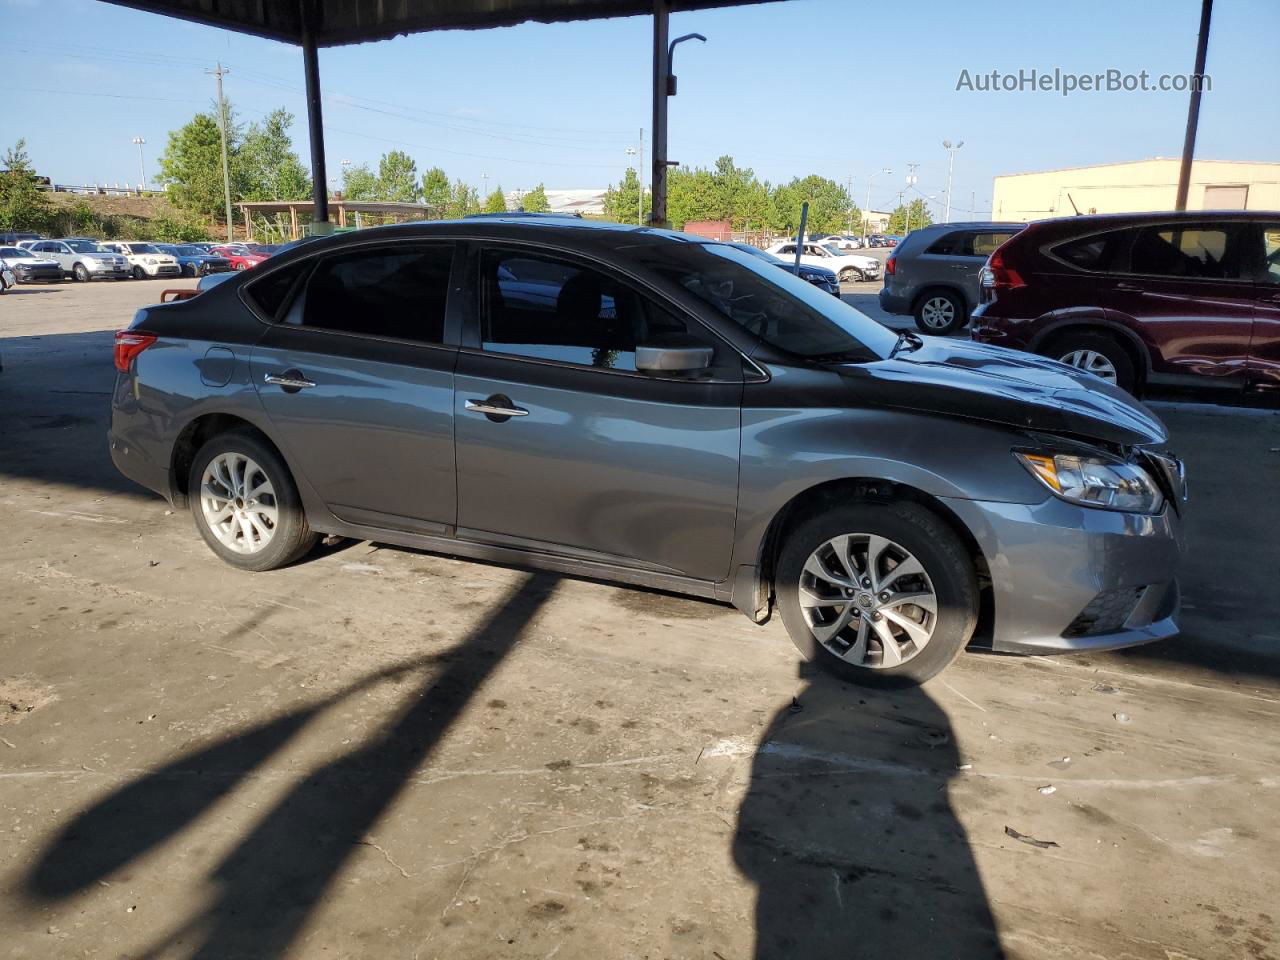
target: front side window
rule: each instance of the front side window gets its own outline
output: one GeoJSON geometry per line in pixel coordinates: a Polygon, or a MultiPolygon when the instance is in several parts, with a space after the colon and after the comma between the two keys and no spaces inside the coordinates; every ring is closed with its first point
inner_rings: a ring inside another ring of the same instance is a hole
{"type": "Polygon", "coordinates": [[[483,310],[481,324],[481,346],[485,351],[609,370],[634,372],[636,346],[696,337],[687,324],[622,283],[587,266],[516,252],[490,251],[482,259],[483,310]]]}
{"type": "Polygon", "coordinates": [[[432,344],[443,344],[446,306],[454,248],[450,243],[375,247],[326,257],[317,264],[307,283],[305,305],[300,320],[303,327],[432,344]]]}
{"type": "Polygon", "coordinates": [[[950,256],[971,255],[972,249],[970,242],[972,235],[959,231],[954,231],[944,235],[937,240],[925,252],[932,255],[945,255],[950,256]]]}
{"type": "Polygon", "coordinates": [[[723,243],[669,244],[642,254],[649,266],[727,318],[768,343],[791,354],[811,359],[868,362],[887,357],[897,341],[897,336],[856,309],[807,282],[723,243]]]}
{"type": "Polygon", "coordinates": [[[1131,273],[1167,277],[1213,279],[1238,279],[1241,275],[1240,232],[1230,225],[1216,226],[1202,226],[1159,225],[1139,229],[1135,235],[1130,257],[1131,273]]]}

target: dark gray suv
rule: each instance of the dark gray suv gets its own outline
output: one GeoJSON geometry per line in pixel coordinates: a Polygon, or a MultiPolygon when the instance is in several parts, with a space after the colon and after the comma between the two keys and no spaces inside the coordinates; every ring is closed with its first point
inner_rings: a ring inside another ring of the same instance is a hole
{"type": "Polygon", "coordinates": [[[380,228],[312,241],[182,302],[146,308],[118,335],[110,451],[121,472],[189,510],[210,549],[237,568],[266,571],[301,559],[322,532],[634,583],[729,602],[760,623],[776,608],[800,650],[859,682],[919,682],[942,670],[971,639],[1005,651],[1066,651],[1131,645],[1174,634],[1183,485],[1179,462],[1152,449],[1166,438],[1161,424],[1136,401],[1084,372],[1044,358],[960,341],[893,334],[831,295],[730,245],[659,230],[515,216],[380,228]]]}
{"type": "Polygon", "coordinates": [[[914,316],[917,327],[927,334],[945,335],[963,327],[980,300],[980,274],[989,254],[1024,227],[1021,223],[970,222],[933,225],[913,231],[897,245],[885,264],[883,286],[879,296],[880,307],[888,313],[914,316]]]}

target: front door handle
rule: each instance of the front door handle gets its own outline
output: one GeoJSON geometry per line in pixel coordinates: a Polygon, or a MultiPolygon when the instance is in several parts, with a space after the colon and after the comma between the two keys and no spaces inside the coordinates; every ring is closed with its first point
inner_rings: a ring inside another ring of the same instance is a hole
{"type": "Polygon", "coordinates": [[[1128,292],[1141,292],[1145,289],[1142,285],[1134,283],[1121,281],[1116,283],[1115,289],[1128,292]]]}
{"type": "Polygon", "coordinates": [[[307,379],[297,369],[289,369],[280,374],[273,374],[269,373],[264,376],[264,383],[281,386],[287,392],[295,392],[301,389],[315,387],[316,383],[307,379]]]}
{"type": "Polygon", "coordinates": [[[479,413],[499,422],[511,417],[523,417],[529,414],[529,410],[514,406],[509,399],[501,395],[496,395],[484,400],[469,399],[465,401],[464,408],[469,412],[479,413]]]}

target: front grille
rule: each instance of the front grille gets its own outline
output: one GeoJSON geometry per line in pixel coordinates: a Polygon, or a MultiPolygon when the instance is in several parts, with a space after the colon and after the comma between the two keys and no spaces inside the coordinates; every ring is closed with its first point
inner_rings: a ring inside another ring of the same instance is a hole
{"type": "Polygon", "coordinates": [[[1100,592],[1084,607],[1062,634],[1066,638],[1088,637],[1115,632],[1123,628],[1147,587],[1145,586],[1116,588],[1100,592]]]}

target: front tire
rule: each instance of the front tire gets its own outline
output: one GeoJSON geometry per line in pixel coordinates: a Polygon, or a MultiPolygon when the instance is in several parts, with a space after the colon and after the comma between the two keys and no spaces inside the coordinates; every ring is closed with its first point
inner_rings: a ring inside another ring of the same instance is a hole
{"type": "Polygon", "coordinates": [[[132,277],[136,280],[142,280],[146,278],[146,274],[142,267],[135,265],[132,269],[132,277]]]}
{"type": "Polygon", "coordinates": [[[915,502],[854,502],[803,518],[788,535],[779,554],[774,589],[784,626],[802,655],[846,679],[864,685],[906,685],[922,683],[946,668],[967,645],[977,622],[978,590],[973,561],[956,533],[933,512],[915,502]]]}
{"type": "Polygon", "coordinates": [[[933,290],[922,295],[916,305],[914,313],[916,325],[922,332],[932,335],[948,335],[963,326],[966,321],[966,308],[962,299],[953,292],[942,290],[933,290]]]}
{"type": "Polygon", "coordinates": [[[861,278],[860,274],[854,268],[846,268],[841,270],[838,276],[839,283],[848,283],[861,278]]]}
{"type": "Polygon", "coordinates": [[[230,565],[249,571],[267,571],[291,564],[310,551],[319,537],[309,527],[298,492],[285,463],[276,451],[252,432],[236,430],[213,437],[200,448],[193,461],[188,478],[189,504],[199,533],[214,553],[230,565]]]}
{"type": "Polygon", "coordinates": [[[90,278],[87,268],[81,263],[76,263],[73,267],[72,273],[75,280],[79,282],[88,282],[90,278]]]}

